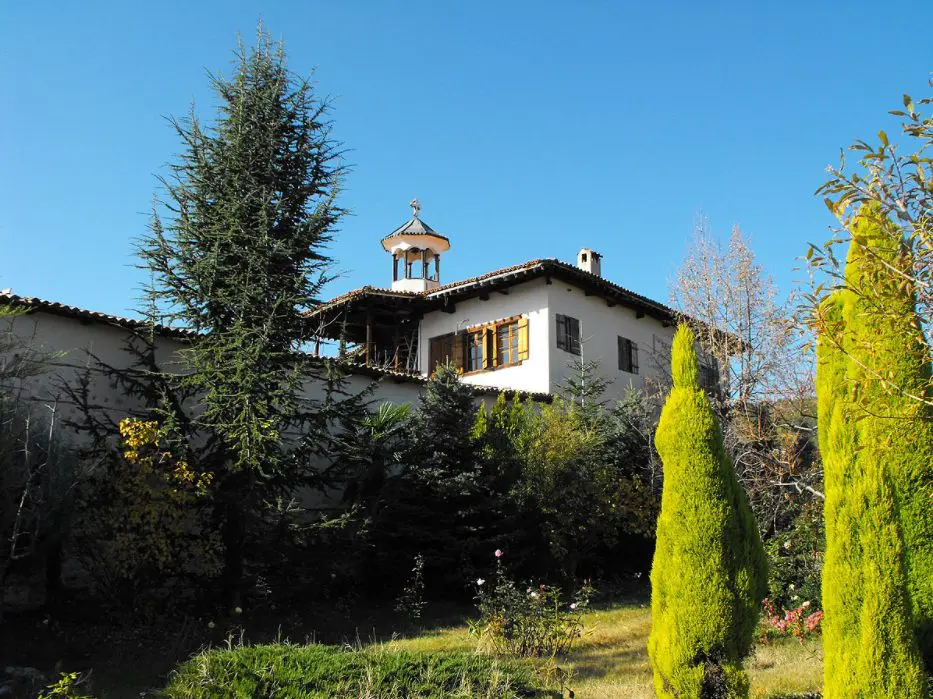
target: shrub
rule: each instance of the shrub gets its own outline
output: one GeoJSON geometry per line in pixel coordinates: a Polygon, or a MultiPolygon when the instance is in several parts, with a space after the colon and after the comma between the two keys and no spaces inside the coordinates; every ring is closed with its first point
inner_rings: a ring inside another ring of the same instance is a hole
{"type": "Polygon", "coordinates": [[[593,590],[586,581],[569,602],[559,588],[542,584],[524,586],[516,584],[506,573],[502,561],[502,552],[497,550],[495,579],[490,585],[482,578],[477,579],[477,604],[481,618],[469,623],[470,634],[479,639],[480,647],[486,647],[498,654],[516,657],[552,657],[570,652],[574,642],[582,636],[584,628],[582,614],[587,607],[593,590]]]}
{"type": "Polygon", "coordinates": [[[357,650],[320,645],[271,644],[206,651],[177,668],[163,694],[167,699],[218,699],[232,697],[256,699],[353,699],[360,697],[387,699],[414,697],[425,699],[510,699],[561,696],[541,687],[530,666],[505,662],[481,655],[461,653],[414,653],[388,650],[381,647],[357,650]]]}
{"type": "Polygon", "coordinates": [[[81,561],[93,577],[98,589],[115,609],[140,614],[162,614],[167,604],[179,603],[194,579],[207,580],[219,573],[223,548],[217,534],[210,529],[207,519],[210,510],[212,473],[193,470],[184,459],[175,457],[169,450],[165,432],[156,422],[127,418],[120,422],[121,451],[106,458],[103,465],[83,485],[83,498],[75,534],[81,561]]]}
{"type": "Polygon", "coordinates": [[[765,544],[769,562],[769,587],[772,601],[787,607],[795,607],[808,600],[817,607],[822,606],[821,595],[822,572],[825,549],[825,530],[822,503],[815,500],[807,504],[795,519],[789,529],[776,534],[765,544]]]}
{"type": "Polygon", "coordinates": [[[771,632],[776,632],[780,635],[793,635],[802,644],[811,635],[819,632],[824,614],[822,610],[817,610],[812,607],[812,603],[808,601],[797,607],[789,610],[784,609],[782,614],[770,599],[766,598],[763,602],[763,606],[765,613],[765,618],[771,632]]]}
{"type": "MultiPolygon", "coordinates": [[[[825,472],[826,552],[823,580],[824,630],[824,690],[827,697],[925,697],[925,678],[915,633],[910,593],[931,582],[910,579],[911,566],[923,563],[921,552],[930,546],[904,535],[905,515],[924,517],[902,489],[908,481],[903,470],[911,461],[910,448],[920,457],[931,448],[908,438],[909,430],[927,430],[926,426],[901,419],[900,408],[864,370],[865,348],[876,344],[885,350],[879,357],[892,363],[880,376],[904,370],[905,357],[898,361],[895,346],[905,338],[885,337],[886,328],[866,322],[866,307],[875,295],[891,295],[901,284],[879,275],[878,254],[893,262],[901,242],[885,238],[883,227],[870,211],[856,230],[867,245],[851,245],[846,268],[846,290],[838,291],[820,307],[829,328],[846,327],[841,343],[833,332],[822,332],[818,346],[817,384],[819,437],[825,472]]],[[[914,609],[924,602],[915,598],[914,609]]],[[[906,355],[917,349],[902,348],[906,355]]]]}
{"type": "Polygon", "coordinates": [[[657,544],[652,573],[652,626],[648,647],[658,698],[747,697],[749,682],[741,663],[750,651],[759,617],[759,605],[766,593],[767,563],[753,515],[724,448],[722,436],[708,398],[698,385],[698,364],[692,331],[684,324],[677,330],[672,349],[672,373],[674,384],[660,417],[656,442],[665,472],[661,511],[657,532],[657,544]]]}

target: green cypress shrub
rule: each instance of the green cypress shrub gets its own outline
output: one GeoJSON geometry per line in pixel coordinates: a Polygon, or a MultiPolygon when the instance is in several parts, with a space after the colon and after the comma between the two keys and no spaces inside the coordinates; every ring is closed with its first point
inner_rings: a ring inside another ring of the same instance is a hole
{"type": "Polygon", "coordinates": [[[827,550],[823,573],[824,635],[824,696],[828,699],[856,697],[925,697],[925,675],[918,645],[930,599],[929,519],[917,496],[925,496],[929,508],[930,426],[921,418],[927,408],[891,386],[924,391],[929,353],[916,320],[912,291],[891,275],[889,265],[905,264],[899,240],[888,234],[877,209],[865,209],[853,228],[855,243],[850,247],[845,276],[845,288],[834,293],[822,306],[823,328],[818,345],[817,385],[819,438],[825,473],[827,550]]]}
{"type": "Polygon", "coordinates": [[[930,351],[917,314],[915,290],[894,270],[910,268],[912,261],[898,234],[890,229],[876,205],[862,210],[853,230],[858,244],[852,246],[847,260],[844,314],[846,348],[852,358],[847,367],[848,384],[859,386],[858,406],[864,419],[858,421],[860,457],[884,463],[893,488],[897,515],[904,542],[907,579],[915,630],[928,673],[933,673],[933,411],[919,398],[930,398],[930,351]]]}
{"type": "Polygon", "coordinates": [[[767,592],[767,567],[765,554],[749,504],[724,448],[722,434],[707,396],[698,384],[698,367],[693,332],[683,324],[675,336],[672,352],[673,388],[662,411],[655,441],[664,466],[664,484],[652,573],[652,628],[648,646],[658,698],[694,699],[746,697],[750,685],[741,663],[751,649],[761,603],[767,592]]]}

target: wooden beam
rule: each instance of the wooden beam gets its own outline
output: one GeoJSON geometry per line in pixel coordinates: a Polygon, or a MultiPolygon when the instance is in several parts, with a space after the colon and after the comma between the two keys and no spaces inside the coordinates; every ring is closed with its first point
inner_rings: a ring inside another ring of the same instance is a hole
{"type": "Polygon", "coordinates": [[[509,295],[509,290],[508,288],[505,288],[501,289],[497,289],[498,293],[502,294],[503,295],[509,295]]]}
{"type": "Polygon", "coordinates": [[[614,307],[617,305],[615,301],[612,301],[608,299],[606,301],[606,305],[609,307],[614,307]]]}
{"type": "Polygon", "coordinates": [[[371,316],[367,315],[366,320],[366,335],[365,358],[365,365],[370,367],[371,361],[372,330],[372,321],[371,316]]]}
{"type": "Polygon", "coordinates": [[[636,314],[636,318],[639,319],[645,317],[645,313],[642,311],[637,311],[636,314]]]}
{"type": "Polygon", "coordinates": [[[488,292],[484,292],[480,294],[478,298],[483,301],[488,301],[490,297],[488,292]]]}

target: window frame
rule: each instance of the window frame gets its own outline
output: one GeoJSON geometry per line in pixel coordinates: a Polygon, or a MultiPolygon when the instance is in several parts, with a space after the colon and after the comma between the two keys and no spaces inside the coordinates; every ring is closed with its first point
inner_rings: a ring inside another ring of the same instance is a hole
{"type": "Polygon", "coordinates": [[[556,314],[556,328],[557,348],[576,356],[582,356],[581,327],[580,320],[574,317],[562,314],[556,314]]]}
{"type": "Polygon", "coordinates": [[[638,346],[637,342],[622,336],[617,336],[618,370],[635,375],[639,375],[639,367],[638,346]]]}
{"type": "Polygon", "coordinates": [[[465,376],[498,369],[519,366],[529,358],[529,331],[528,316],[517,315],[480,325],[470,327],[457,332],[445,333],[429,338],[429,375],[433,375],[437,365],[443,361],[442,355],[447,356],[460,374],[465,376]],[[502,328],[508,328],[508,350],[509,362],[499,363],[499,334],[502,328]],[[473,366],[478,358],[480,366],[473,366]],[[473,351],[478,348],[479,356],[473,351]]]}

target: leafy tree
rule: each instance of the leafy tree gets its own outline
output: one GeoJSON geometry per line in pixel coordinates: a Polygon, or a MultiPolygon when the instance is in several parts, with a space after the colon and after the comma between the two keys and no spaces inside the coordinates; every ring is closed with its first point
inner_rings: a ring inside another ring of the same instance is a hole
{"type": "Polygon", "coordinates": [[[283,490],[308,480],[311,457],[325,446],[326,405],[301,398],[304,381],[330,381],[323,364],[311,362],[298,351],[307,333],[303,311],[313,305],[323,286],[329,261],[323,251],[344,211],[335,204],[341,174],[340,153],[330,134],[327,102],[318,99],[309,81],[288,72],[284,52],[261,29],[252,50],[239,47],[233,78],[210,78],[220,104],[215,124],[204,127],[193,111],[188,119],[171,122],[185,149],[164,180],[165,198],[153,213],[151,228],[138,247],[143,267],[151,274],[148,313],[153,322],[182,327],[196,334],[182,352],[185,373],[163,372],[173,398],[163,394],[161,417],[187,460],[199,459],[198,469],[215,474],[215,510],[225,549],[224,578],[228,601],[235,602],[242,588],[246,536],[255,526],[265,503],[283,490]],[[179,408],[178,394],[195,394],[200,409],[186,416],[179,408]]]}
{"type": "Polygon", "coordinates": [[[827,697],[872,696],[923,697],[926,690],[921,651],[929,652],[931,564],[930,463],[933,438],[925,404],[902,394],[902,389],[923,391],[929,372],[929,351],[915,314],[911,284],[886,272],[910,264],[909,254],[879,205],[865,205],[851,229],[859,242],[851,244],[845,268],[845,286],[822,302],[819,312],[828,331],[819,336],[817,384],[821,450],[826,467],[826,558],[824,570],[823,601],[826,612],[825,639],[825,692],[827,697]],[[876,304],[895,311],[888,316],[872,312],[876,304]]]}
{"type": "Polygon", "coordinates": [[[164,614],[166,610],[190,601],[190,591],[201,589],[201,583],[217,575],[221,567],[222,549],[217,532],[212,532],[206,518],[212,493],[213,473],[198,472],[166,449],[166,433],[156,422],[127,418],[120,423],[121,455],[104,461],[81,485],[81,504],[73,534],[77,555],[114,612],[130,611],[136,616],[164,614]]]}
{"type": "Polygon", "coordinates": [[[640,393],[610,411],[601,406],[601,393],[592,393],[586,405],[559,397],[551,404],[527,412],[517,448],[522,460],[522,475],[512,488],[512,495],[529,528],[538,531],[546,549],[532,554],[539,567],[550,558],[567,581],[574,578],[582,568],[589,574],[619,567],[608,563],[625,535],[648,535],[652,531],[657,511],[657,492],[653,489],[650,474],[652,451],[644,429],[648,415],[641,412],[640,393]]]}
{"type": "Polygon", "coordinates": [[[658,522],[656,551],[652,571],[652,627],[648,646],[657,696],[673,698],[746,697],[750,686],[741,663],[751,649],[760,604],[767,591],[767,564],[753,515],[724,448],[721,432],[706,393],[700,388],[693,332],[684,324],[677,330],[672,349],[673,387],[663,409],[657,431],[657,446],[665,471],[661,511],[658,522]]]}

